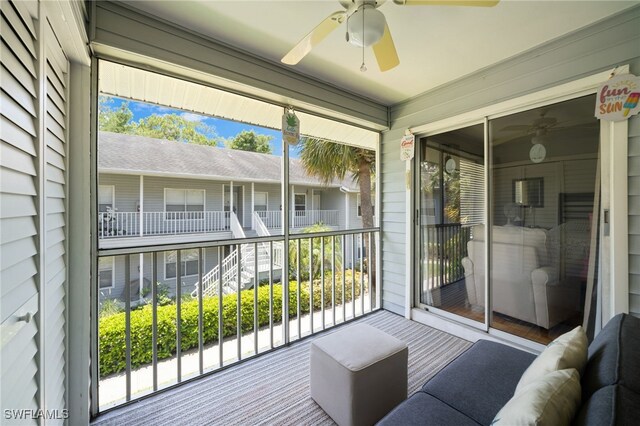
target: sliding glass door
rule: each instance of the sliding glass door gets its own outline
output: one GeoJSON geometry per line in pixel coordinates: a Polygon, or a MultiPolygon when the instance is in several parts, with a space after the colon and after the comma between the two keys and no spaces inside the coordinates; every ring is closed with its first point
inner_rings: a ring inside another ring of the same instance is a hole
{"type": "Polygon", "coordinates": [[[420,144],[420,193],[419,197],[420,213],[419,217],[420,237],[420,277],[419,302],[424,305],[462,316],[484,324],[484,310],[481,302],[484,298],[484,275],[481,269],[484,265],[484,246],[472,243],[472,236],[484,232],[484,176],[485,172],[484,145],[484,124],[479,124],[421,139],[420,144]],[[469,295],[480,299],[477,308],[469,309],[469,295]],[[475,267],[469,255],[469,249],[474,256],[475,267]]]}
{"type": "Polygon", "coordinates": [[[593,115],[595,94],[490,120],[490,145],[492,153],[491,258],[491,284],[492,304],[491,327],[545,344],[559,335],[582,323],[588,282],[593,282],[597,266],[596,257],[600,183],[598,174],[599,152],[599,122],[593,115]]]}
{"type": "Polygon", "coordinates": [[[489,328],[545,344],[584,321],[586,308],[591,302],[598,274],[599,212],[600,183],[599,168],[600,124],[593,116],[594,94],[521,112],[488,118],[486,131],[483,123],[423,137],[420,142],[418,207],[420,268],[416,299],[421,306],[434,312],[485,328],[487,314],[489,328]],[[484,182],[487,168],[490,182],[484,182]]]}

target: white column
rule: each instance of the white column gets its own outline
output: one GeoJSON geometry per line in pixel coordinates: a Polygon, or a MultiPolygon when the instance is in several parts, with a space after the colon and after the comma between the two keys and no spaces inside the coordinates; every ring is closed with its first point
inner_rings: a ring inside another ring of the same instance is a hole
{"type": "Polygon", "coordinates": [[[291,184],[291,203],[288,214],[289,214],[291,218],[291,222],[290,227],[296,228],[295,227],[295,215],[296,217],[295,208],[295,186],[291,184]]]}
{"type": "MultiPolygon", "coordinates": [[[[345,192],[345,229],[349,229],[349,219],[350,215],[349,202],[349,192],[345,192]]],[[[352,255],[351,240],[348,234],[345,238],[345,252],[352,255]]],[[[345,254],[343,261],[347,263],[347,257],[345,254]]],[[[354,267],[353,262],[350,267],[354,267]]]]}
{"type": "Polygon", "coordinates": [[[230,217],[232,212],[233,214],[234,199],[233,194],[234,196],[233,185],[233,181],[230,181],[230,195],[229,193],[230,201],[230,207],[229,205],[230,217]]]}
{"type": "Polygon", "coordinates": [[[315,224],[318,220],[315,210],[314,201],[314,189],[311,189],[310,193],[311,199],[311,222],[315,224]]]}
{"type": "Polygon", "coordinates": [[[253,181],[251,184],[251,223],[252,229],[255,229],[254,210],[255,212],[255,184],[253,181]]]}
{"type": "MultiPolygon", "coordinates": [[[[139,192],[140,196],[139,205],[139,234],[141,237],[145,234],[143,233],[144,219],[144,181],[144,177],[142,174],[140,177],[140,187],[139,192]]],[[[141,303],[143,298],[142,291],[143,293],[144,275],[144,254],[140,253],[139,256],[139,299],[141,303]]]]}
{"type": "Polygon", "coordinates": [[[349,192],[345,192],[345,229],[349,229],[349,225],[350,225],[349,221],[350,213],[349,196],[349,192]]]}
{"type": "Polygon", "coordinates": [[[144,235],[143,231],[144,225],[144,214],[143,216],[144,208],[144,177],[145,176],[141,175],[139,181],[139,235],[142,236],[144,235]]]}

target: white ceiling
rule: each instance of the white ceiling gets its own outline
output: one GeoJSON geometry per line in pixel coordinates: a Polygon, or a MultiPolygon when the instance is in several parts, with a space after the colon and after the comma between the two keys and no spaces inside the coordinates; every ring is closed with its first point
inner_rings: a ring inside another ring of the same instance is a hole
{"type": "MultiPolygon", "coordinates": [[[[387,19],[401,62],[399,66],[384,73],[379,72],[370,48],[365,51],[366,73],[359,70],[362,59],[361,49],[345,42],[345,23],[330,35],[293,69],[387,105],[395,104],[588,25],[639,3],[639,1],[537,1],[503,0],[493,8],[446,6],[399,6],[389,0],[380,7],[387,19]]],[[[303,37],[331,13],[343,9],[337,0],[309,1],[240,0],[158,1],[125,1],[133,7],[269,60],[277,62],[303,37]]]]}

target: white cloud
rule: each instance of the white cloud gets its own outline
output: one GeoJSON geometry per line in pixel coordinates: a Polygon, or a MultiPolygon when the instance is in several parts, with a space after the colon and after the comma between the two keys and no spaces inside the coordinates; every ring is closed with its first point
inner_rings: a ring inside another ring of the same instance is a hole
{"type": "Polygon", "coordinates": [[[196,122],[200,122],[204,120],[206,117],[193,113],[188,112],[184,112],[180,115],[188,121],[196,122]]]}

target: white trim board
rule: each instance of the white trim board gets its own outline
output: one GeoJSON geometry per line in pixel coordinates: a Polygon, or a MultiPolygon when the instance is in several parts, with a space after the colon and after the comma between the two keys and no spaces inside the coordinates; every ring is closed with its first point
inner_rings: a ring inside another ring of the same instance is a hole
{"type": "MultiPolygon", "coordinates": [[[[505,115],[509,115],[582,96],[595,93],[599,84],[608,79],[614,70],[609,70],[597,74],[543,90],[488,106],[431,123],[412,127],[410,131],[418,136],[424,136],[443,132],[452,129],[483,123],[483,118],[494,119],[505,115]]],[[[619,66],[615,71],[617,74],[629,73],[629,65],[619,66]]]]}

